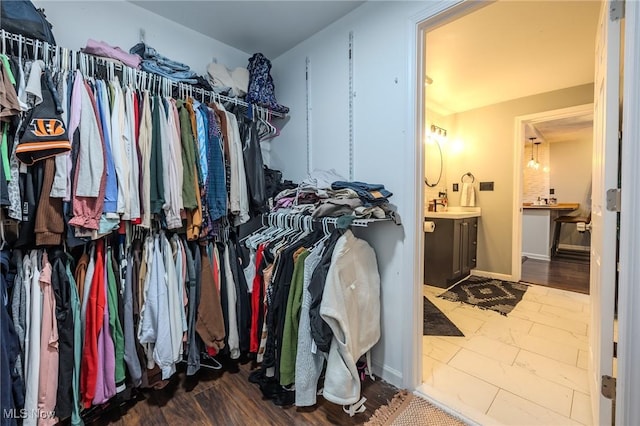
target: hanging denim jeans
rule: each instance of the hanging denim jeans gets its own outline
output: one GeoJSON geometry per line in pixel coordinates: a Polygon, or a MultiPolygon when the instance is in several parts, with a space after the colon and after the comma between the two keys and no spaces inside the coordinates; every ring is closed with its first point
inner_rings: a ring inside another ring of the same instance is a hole
{"type": "Polygon", "coordinates": [[[141,66],[142,70],[152,73],[157,74],[175,81],[193,84],[197,83],[197,74],[191,70],[188,65],[172,60],[160,54],[153,48],[143,43],[138,43],[130,49],[130,53],[140,55],[143,60],[141,66]]]}

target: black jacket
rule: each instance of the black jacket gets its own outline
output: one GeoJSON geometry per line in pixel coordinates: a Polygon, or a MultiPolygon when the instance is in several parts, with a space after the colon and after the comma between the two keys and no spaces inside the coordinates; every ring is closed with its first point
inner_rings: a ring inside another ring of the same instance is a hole
{"type": "Polygon", "coordinates": [[[239,131],[242,143],[245,172],[250,199],[250,209],[253,216],[265,212],[266,208],[265,182],[263,169],[264,165],[263,160],[256,123],[243,114],[237,114],[239,131]]]}
{"type": "Polygon", "coordinates": [[[74,328],[73,315],[71,309],[71,293],[70,286],[76,284],[69,280],[66,270],[66,263],[70,260],[62,249],[53,249],[50,254],[50,262],[52,266],[52,280],[51,284],[54,292],[56,303],[56,317],[59,337],[58,341],[59,355],[58,383],[55,413],[58,418],[63,419],[70,417],[72,412],[73,402],[72,383],[74,363],[74,328]]]}
{"type": "Polygon", "coordinates": [[[338,240],[343,234],[345,230],[335,229],[325,244],[324,252],[320,261],[314,270],[308,288],[311,296],[310,315],[311,334],[318,348],[324,352],[329,352],[331,342],[333,334],[329,326],[320,315],[320,307],[322,300],[327,275],[329,270],[334,249],[338,240]]]}

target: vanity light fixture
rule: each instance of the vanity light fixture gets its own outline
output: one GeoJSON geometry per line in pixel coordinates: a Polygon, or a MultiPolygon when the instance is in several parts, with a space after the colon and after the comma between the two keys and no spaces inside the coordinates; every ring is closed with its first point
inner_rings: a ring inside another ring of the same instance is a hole
{"type": "Polygon", "coordinates": [[[430,128],[430,134],[432,138],[435,138],[435,140],[441,143],[445,141],[447,137],[447,130],[436,125],[432,124],[430,128]]]}

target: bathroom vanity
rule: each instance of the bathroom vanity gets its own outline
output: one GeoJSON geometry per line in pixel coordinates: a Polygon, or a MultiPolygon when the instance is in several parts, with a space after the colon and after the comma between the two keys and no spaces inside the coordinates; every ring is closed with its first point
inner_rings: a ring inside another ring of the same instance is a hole
{"type": "Polygon", "coordinates": [[[480,208],[462,208],[458,211],[454,208],[444,212],[425,212],[424,266],[424,283],[429,285],[446,288],[469,275],[471,270],[476,267],[478,220],[481,214],[480,208]]]}

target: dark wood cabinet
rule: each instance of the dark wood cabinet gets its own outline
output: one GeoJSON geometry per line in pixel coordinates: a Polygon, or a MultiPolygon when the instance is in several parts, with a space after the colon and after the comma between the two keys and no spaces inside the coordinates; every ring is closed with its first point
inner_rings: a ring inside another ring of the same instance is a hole
{"type": "Polygon", "coordinates": [[[446,288],[455,282],[469,275],[471,270],[476,266],[478,217],[459,219],[426,219],[435,223],[434,232],[425,232],[424,263],[424,280],[425,284],[446,288]]]}

